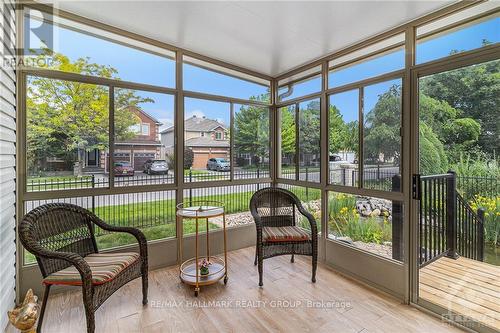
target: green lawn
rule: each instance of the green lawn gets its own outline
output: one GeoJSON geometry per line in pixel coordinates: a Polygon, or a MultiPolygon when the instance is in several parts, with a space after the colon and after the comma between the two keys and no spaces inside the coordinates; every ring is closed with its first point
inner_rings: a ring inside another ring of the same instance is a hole
{"type": "MultiPolygon", "coordinates": [[[[150,226],[141,229],[148,240],[153,240],[171,237],[175,237],[175,199],[162,200],[110,206],[96,207],[94,212],[107,223],[120,226],[138,226],[142,223],[150,226]]],[[[244,192],[228,194],[194,197],[193,200],[213,200],[225,202],[226,207],[226,213],[230,214],[248,210],[248,203],[253,192],[244,192]]],[[[132,236],[124,233],[104,233],[97,229],[96,232],[99,236],[96,237],[99,249],[105,249],[134,243],[136,239],[132,236]]],[[[195,233],[195,222],[192,220],[184,220],[184,234],[195,233]]],[[[25,263],[35,262],[34,256],[25,251],[25,263]]],[[[205,231],[206,229],[204,222],[199,224],[200,231],[205,231]]],[[[209,228],[217,228],[217,225],[210,223],[209,228]]]]}
{"type": "Polygon", "coordinates": [[[192,170],[187,169],[183,171],[185,176],[189,176],[190,170],[192,175],[205,175],[209,173],[208,170],[196,170],[194,169],[192,170]]]}

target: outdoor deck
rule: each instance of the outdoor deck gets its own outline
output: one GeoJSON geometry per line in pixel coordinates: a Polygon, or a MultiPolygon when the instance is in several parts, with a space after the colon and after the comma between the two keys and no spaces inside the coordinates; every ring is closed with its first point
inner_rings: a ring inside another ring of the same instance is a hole
{"type": "Polygon", "coordinates": [[[455,260],[449,258],[443,257],[427,265],[420,270],[419,280],[420,282],[419,294],[421,298],[434,303],[457,313],[481,322],[485,325],[490,327],[496,330],[500,330],[500,267],[485,263],[461,257],[455,260]]]}

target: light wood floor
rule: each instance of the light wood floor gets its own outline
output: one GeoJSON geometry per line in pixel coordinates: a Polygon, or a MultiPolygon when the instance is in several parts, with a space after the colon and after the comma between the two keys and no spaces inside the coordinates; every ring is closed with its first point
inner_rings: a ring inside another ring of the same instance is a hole
{"type": "Polygon", "coordinates": [[[419,271],[419,296],[424,299],[430,301],[443,307],[481,322],[494,329],[500,331],[500,267],[461,257],[456,260],[448,258],[441,258],[427,265],[419,271]]]}
{"type": "MultiPolygon", "coordinates": [[[[456,328],[446,325],[438,319],[403,304],[389,296],[366,287],[337,273],[325,265],[319,264],[316,284],[310,282],[310,257],[298,257],[292,265],[289,255],[264,260],[264,287],[259,289],[257,268],[253,265],[254,248],[248,248],[229,253],[229,281],[227,285],[220,284],[202,288],[198,298],[193,297],[193,289],[180,283],[177,267],[155,270],[150,273],[149,306],[142,307],[140,280],[133,281],[113,295],[96,313],[96,332],[288,332],[399,332],[462,332],[456,328]],[[317,302],[313,308],[307,301],[317,302]]],[[[85,323],[80,291],[57,294],[50,298],[44,325],[44,332],[84,332],[85,323]]]]}

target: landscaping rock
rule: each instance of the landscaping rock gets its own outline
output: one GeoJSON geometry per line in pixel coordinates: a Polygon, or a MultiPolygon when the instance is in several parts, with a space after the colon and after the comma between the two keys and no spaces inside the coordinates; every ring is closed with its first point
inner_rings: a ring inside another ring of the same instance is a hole
{"type": "MultiPolygon", "coordinates": [[[[247,224],[252,223],[254,222],[253,217],[252,217],[250,212],[240,212],[242,213],[228,214],[226,216],[226,226],[229,227],[247,224]]],[[[215,217],[217,218],[210,219],[210,222],[222,227],[223,223],[223,221],[222,217],[215,217]]]]}
{"type": "Polygon", "coordinates": [[[367,197],[358,197],[356,204],[356,208],[360,215],[365,217],[374,216],[372,217],[379,216],[385,216],[390,217],[392,214],[392,205],[391,201],[387,200],[367,197]]]}

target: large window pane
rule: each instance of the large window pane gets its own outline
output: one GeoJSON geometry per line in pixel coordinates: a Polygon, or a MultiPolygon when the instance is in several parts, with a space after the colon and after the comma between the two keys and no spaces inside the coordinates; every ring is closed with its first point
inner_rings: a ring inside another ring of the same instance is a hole
{"type": "Polygon", "coordinates": [[[334,69],[329,74],[329,88],[339,87],[350,83],[377,76],[404,68],[405,62],[405,55],[404,48],[398,48],[398,49],[364,60],[361,62],[334,69]]]}
{"type": "Polygon", "coordinates": [[[285,101],[315,93],[321,91],[321,75],[317,75],[310,78],[293,82],[279,87],[278,90],[278,101],[285,101]]]}
{"type": "Polygon", "coordinates": [[[390,259],[403,261],[403,218],[402,203],[398,201],[392,201],[379,198],[369,197],[365,197],[349,194],[334,192],[330,192],[328,202],[328,237],[365,251],[390,259]]]}
{"type": "Polygon", "coordinates": [[[115,89],[115,106],[114,123],[115,137],[113,163],[113,170],[115,177],[115,186],[128,186],[173,183],[175,162],[174,155],[174,149],[175,143],[173,138],[174,114],[174,96],[170,95],[127,89],[115,89]]]}
{"type": "Polygon", "coordinates": [[[399,181],[393,177],[400,174],[401,148],[401,89],[402,83],[401,79],[397,79],[368,86],[364,88],[364,106],[363,161],[363,187],[366,188],[390,191],[400,191],[399,181]]]}
{"type": "Polygon", "coordinates": [[[490,44],[494,44],[500,42],[500,15],[498,11],[493,14],[471,22],[469,20],[476,16],[497,8],[499,4],[495,1],[487,1],[468,8],[467,9],[445,17],[417,28],[416,63],[419,64],[445,57],[453,54],[476,49],[490,44]],[[458,22],[465,22],[464,24],[454,28],[442,31],[451,25],[455,25],[458,22]]]}
{"type": "Polygon", "coordinates": [[[269,146],[270,142],[269,131],[269,108],[260,106],[233,104],[234,114],[234,145],[233,149],[234,167],[234,179],[241,179],[269,177],[269,165],[270,161],[269,154],[269,146]]]}
{"type": "MultiPolygon", "coordinates": [[[[119,226],[128,226],[138,228],[144,233],[148,241],[166,238],[175,237],[176,233],[175,214],[175,191],[157,191],[155,192],[149,192],[109,195],[91,196],[45,200],[25,201],[25,210],[26,213],[39,206],[48,203],[69,203],[77,205],[89,210],[94,213],[108,224],[119,226]]],[[[132,235],[118,232],[109,232],[96,227],[94,231],[96,238],[98,249],[100,250],[127,245],[137,244],[137,240],[132,235]]],[[[32,263],[36,260],[31,253],[24,251],[24,263],[32,263]]],[[[79,241],[76,239],[67,239],[68,242],[79,241]]]]}
{"type": "Polygon", "coordinates": [[[28,9],[26,13],[25,40],[24,51],[27,58],[25,64],[93,76],[117,79],[167,87],[175,87],[175,53],[117,35],[108,32],[59,17],[47,14],[42,16],[39,11],[28,9]],[[30,29],[31,27],[45,30],[47,40],[40,40],[30,29]]]}
{"type": "Polygon", "coordinates": [[[185,90],[243,99],[269,102],[270,90],[268,81],[250,76],[242,73],[188,57],[184,57],[183,70],[183,86],[185,90]]]}
{"type": "Polygon", "coordinates": [[[108,187],[108,180],[105,172],[108,162],[106,158],[106,152],[109,147],[109,92],[107,87],[70,81],[57,80],[33,76],[27,78],[26,113],[26,135],[27,191],[43,191],[65,189],[101,187],[108,187]]]}
{"type": "Polygon", "coordinates": [[[280,125],[280,139],[281,161],[281,177],[283,178],[296,179],[296,105],[291,105],[279,109],[280,125]]]}
{"type": "Polygon", "coordinates": [[[299,134],[298,141],[299,163],[299,180],[318,182],[320,181],[320,130],[320,99],[315,99],[313,100],[299,103],[299,134]]]}
{"type": "Polygon", "coordinates": [[[349,91],[332,95],[329,98],[329,170],[330,176],[329,183],[334,184],[348,186],[358,186],[358,179],[357,174],[358,170],[359,132],[359,89],[349,91]]]}
{"type": "Polygon", "coordinates": [[[184,148],[184,174],[186,182],[203,181],[230,180],[230,146],[229,133],[231,113],[229,103],[220,102],[191,98],[185,98],[184,111],[185,109],[184,137],[185,141],[184,148]]]}

